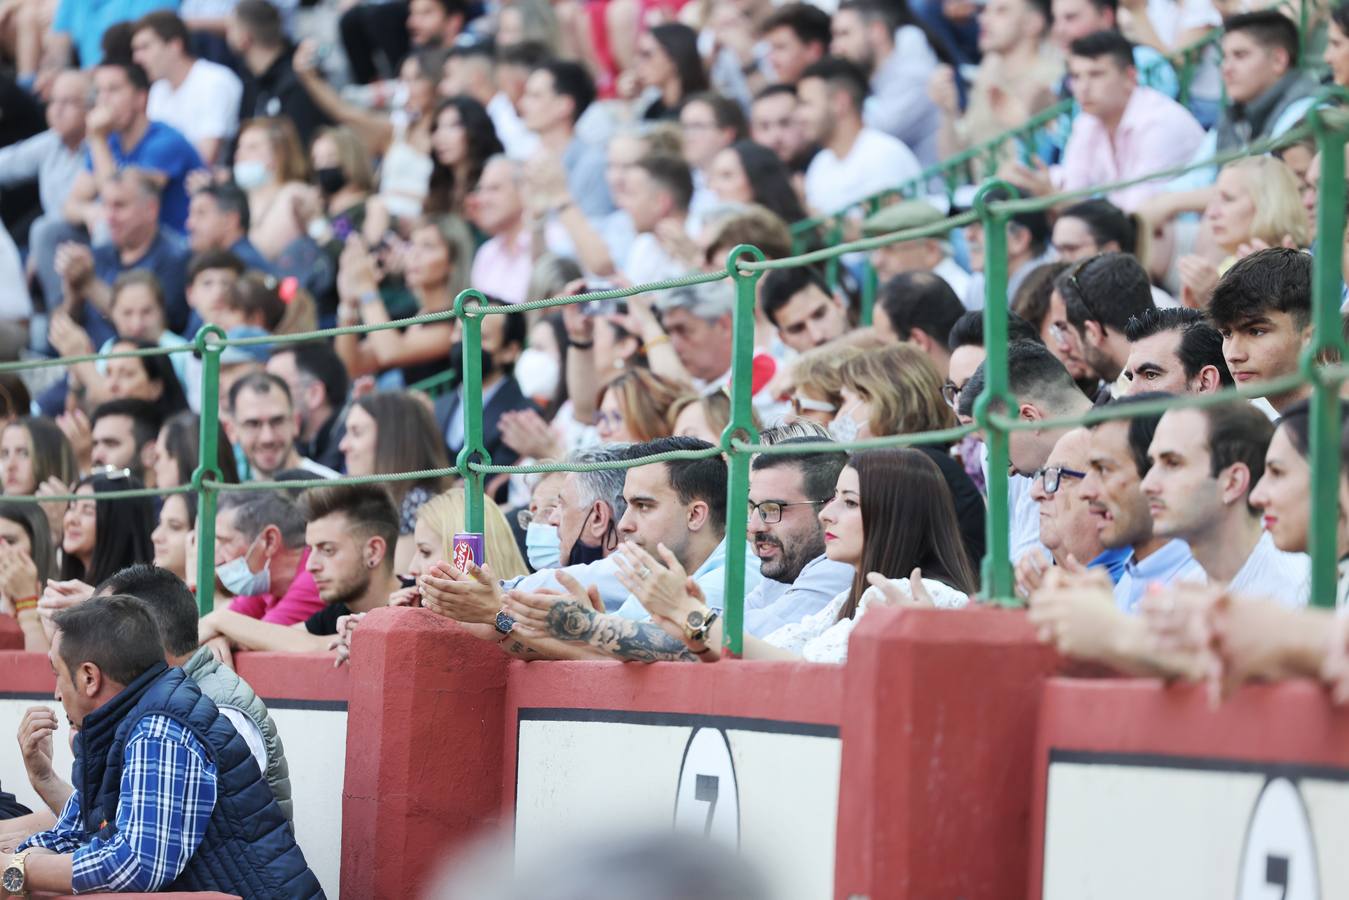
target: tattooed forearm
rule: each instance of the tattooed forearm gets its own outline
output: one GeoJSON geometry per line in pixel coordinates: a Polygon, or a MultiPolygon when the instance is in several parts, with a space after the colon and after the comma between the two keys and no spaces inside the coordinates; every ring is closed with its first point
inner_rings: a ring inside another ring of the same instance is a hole
{"type": "Polygon", "coordinates": [[[623,660],[642,662],[669,661],[696,661],[697,657],[681,642],[669,635],[658,626],[634,621],[614,615],[600,615],[573,601],[563,601],[555,605],[549,612],[548,621],[550,633],[561,640],[586,643],[623,660]]]}

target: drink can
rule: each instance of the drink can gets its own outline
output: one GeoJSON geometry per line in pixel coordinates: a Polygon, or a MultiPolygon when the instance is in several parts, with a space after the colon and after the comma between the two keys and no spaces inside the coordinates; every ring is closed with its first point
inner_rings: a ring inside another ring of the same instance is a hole
{"type": "Polygon", "coordinates": [[[478,566],[483,566],[485,545],[483,533],[458,533],[453,536],[452,543],[453,565],[461,572],[468,572],[468,564],[472,562],[478,566]]]}

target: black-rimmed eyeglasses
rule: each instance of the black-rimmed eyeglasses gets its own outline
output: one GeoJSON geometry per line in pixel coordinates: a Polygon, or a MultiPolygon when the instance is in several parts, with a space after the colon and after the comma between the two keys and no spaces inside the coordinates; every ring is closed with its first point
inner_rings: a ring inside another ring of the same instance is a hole
{"type": "Polygon", "coordinates": [[[1049,495],[1056,493],[1060,486],[1063,477],[1082,479],[1086,477],[1087,473],[1062,466],[1049,466],[1038,469],[1032,479],[1042,481],[1044,492],[1049,495]]]}

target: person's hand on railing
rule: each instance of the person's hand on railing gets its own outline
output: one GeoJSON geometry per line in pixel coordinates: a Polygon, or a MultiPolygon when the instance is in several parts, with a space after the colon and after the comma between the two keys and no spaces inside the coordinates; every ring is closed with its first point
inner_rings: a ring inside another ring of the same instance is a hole
{"type": "Polygon", "coordinates": [[[928,95],[931,100],[945,116],[953,119],[959,117],[959,97],[956,79],[956,73],[953,67],[945,64],[936,66],[928,80],[927,91],[928,95]]]}
{"type": "Polygon", "coordinates": [[[1221,590],[1211,604],[1208,617],[1217,664],[1212,668],[1209,681],[1211,701],[1225,699],[1243,683],[1254,680],[1269,681],[1298,676],[1320,674],[1329,635],[1325,633],[1324,617],[1309,616],[1306,610],[1291,608],[1271,599],[1235,595],[1221,590]],[[1309,624],[1320,656],[1311,670],[1298,651],[1301,634],[1309,624]]]}
{"type": "Polygon", "coordinates": [[[467,624],[494,624],[498,613],[502,610],[505,598],[497,579],[486,564],[480,567],[470,562],[468,572],[461,572],[449,563],[435,562],[421,575],[418,581],[424,607],[442,616],[467,624]]]}
{"type": "Polygon", "coordinates": [[[1052,643],[1061,655],[1103,662],[1114,658],[1118,651],[1115,642],[1120,633],[1119,622],[1126,616],[1115,607],[1111,582],[1103,570],[1094,570],[1082,573],[1072,573],[1056,568],[1047,574],[1041,586],[1029,599],[1028,617],[1042,643],[1052,643]]]}
{"type": "Polygon", "coordinates": [[[1216,266],[1209,260],[1201,256],[1191,254],[1181,258],[1178,262],[1178,269],[1181,280],[1181,292],[1180,301],[1183,306],[1194,309],[1203,310],[1207,308],[1220,277],[1216,266]]]}
{"type": "Polygon", "coordinates": [[[549,590],[525,591],[514,589],[505,595],[504,611],[516,622],[511,631],[525,638],[554,638],[562,640],[585,640],[596,614],[603,614],[604,608],[597,585],[585,587],[563,570],[556,573],[556,579],[564,591],[549,590]]]}
{"type": "Polygon", "coordinates": [[[687,592],[688,574],[671,551],[663,544],[656,545],[660,560],[636,544],[624,542],[611,557],[615,563],[617,580],[633,594],[653,618],[664,618],[678,623],[684,621],[688,612],[700,607],[687,592]]]}
{"type": "Polygon", "coordinates": [[[518,411],[506,412],[500,416],[499,425],[503,442],[521,457],[538,460],[562,458],[565,454],[562,442],[546,421],[533,408],[518,411]]]}
{"type": "Polygon", "coordinates": [[[350,661],[350,644],[355,629],[366,614],[359,613],[339,617],[336,624],[337,632],[328,649],[335,653],[334,669],[350,661]]]}

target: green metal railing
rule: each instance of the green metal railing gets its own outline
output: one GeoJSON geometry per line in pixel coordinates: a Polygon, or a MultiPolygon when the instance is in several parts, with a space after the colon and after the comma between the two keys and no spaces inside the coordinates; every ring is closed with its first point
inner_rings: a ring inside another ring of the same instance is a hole
{"type": "MultiPolygon", "coordinates": [[[[979,191],[974,210],[931,225],[835,245],[785,259],[767,260],[756,247],[741,245],[730,252],[725,270],[695,273],[650,284],[504,306],[489,305],[481,293],[471,290],[460,294],[451,310],[381,324],[339,327],[301,334],[228,340],[217,326],[204,326],[190,345],[1,364],[0,372],[68,365],[75,362],[196,352],[203,362],[199,461],[190,484],[172,488],[106,492],[100,500],[194,492],[198,495],[198,599],[203,613],[214,607],[214,513],[219,492],[289,489],[340,483],[383,483],[441,476],[461,476],[466,487],[466,531],[483,531],[486,475],[626,469],[665,461],[725,455],[729,463],[725,604],[727,650],[741,653],[749,471],[753,454],[851,451],[952,442],[978,429],[989,445],[989,472],[1007,472],[1009,433],[1026,428],[1064,428],[1097,421],[1146,415],[1170,408],[1196,407],[1309,385],[1312,393],[1311,444],[1313,603],[1322,606],[1334,605],[1336,574],[1336,522],[1340,450],[1338,386],[1349,378],[1349,365],[1317,366],[1317,358],[1349,359],[1339,326],[1340,254],[1334,249],[1315,258],[1314,337],[1302,359],[1301,372],[1277,382],[1202,396],[1186,396],[1094,412],[1082,417],[1024,423],[1005,413],[1016,408],[1007,384],[1006,225],[1012,215],[1221,163],[1314,136],[1322,156],[1322,185],[1317,208],[1317,239],[1321,247],[1343,247],[1345,227],[1345,146],[1349,117],[1318,102],[1303,125],[1282,137],[1194,164],[1077,192],[1026,200],[990,202],[991,183],[979,191]],[[976,221],[983,223],[986,245],[986,301],[984,305],[987,384],[974,407],[974,425],[940,431],[785,447],[761,447],[753,422],[751,387],[756,281],[764,271],[817,263],[903,241],[935,236],[976,221]],[[544,463],[512,466],[493,465],[484,447],[480,326],[485,315],[515,315],[595,300],[613,299],[730,279],[735,288],[730,422],[716,447],[599,464],[544,463]],[[461,320],[464,340],[465,445],[454,466],[435,470],[303,482],[224,484],[218,471],[220,357],[225,347],[288,344],[346,334],[360,334],[452,319],[461,320]]],[[[1008,480],[995,476],[988,481],[987,549],[981,568],[982,596],[992,603],[1015,604],[1009,545],[1008,480]]],[[[75,495],[10,497],[32,502],[73,500],[75,495]]],[[[1327,89],[1320,101],[1349,99],[1342,89],[1327,89]]]]}

